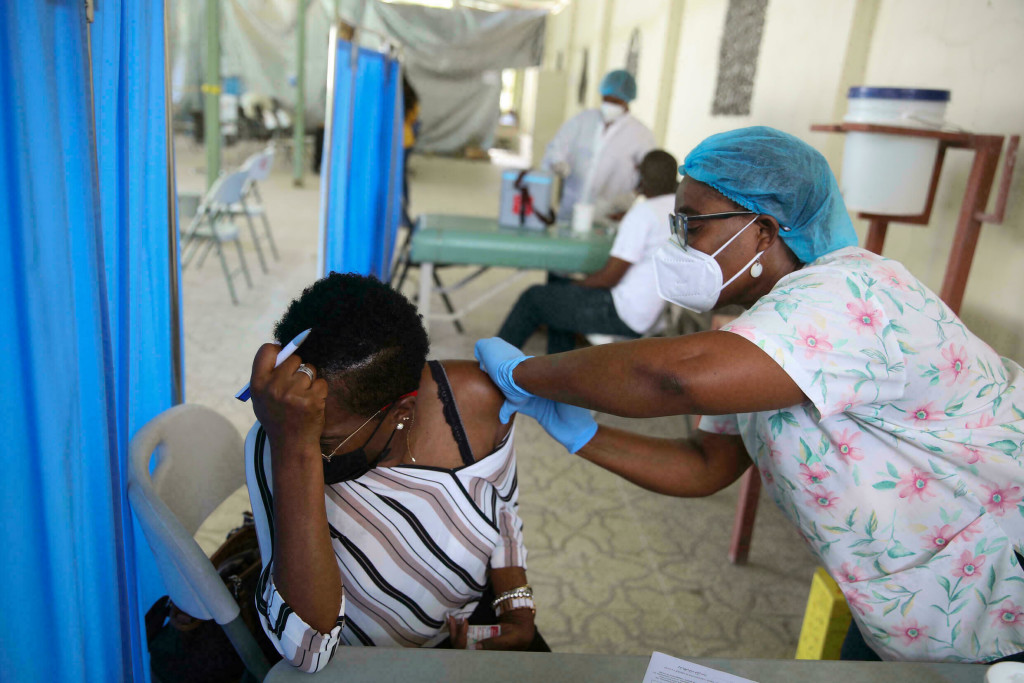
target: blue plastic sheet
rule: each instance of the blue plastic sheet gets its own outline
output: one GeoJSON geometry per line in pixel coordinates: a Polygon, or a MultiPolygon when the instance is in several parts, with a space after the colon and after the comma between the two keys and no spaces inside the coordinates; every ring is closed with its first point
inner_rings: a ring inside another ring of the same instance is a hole
{"type": "Polygon", "coordinates": [[[401,183],[403,164],[401,131],[402,111],[400,66],[398,62],[377,51],[353,47],[349,42],[339,41],[336,56],[329,148],[325,150],[326,165],[321,174],[321,275],[333,271],[376,275],[380,279],[388,279],[401,210],[401,183]]]}
{"type": "Polygon", "coordinates": [[[140,616],[160,591],[144,539],[134,531],[125,493],[128,437],[148,419],[171,404],[170,287],[162,16],[160,4],[108,1],[98,4],[92,31],[93,72],[89,73],[84,6],[81,2],[0,3],[0,185],[0,355],[6,362],[4,411],[0,411],[0,432],[3,436],[0,524],[5,559],[0,565],[0,676],[3,680],[94,681],[147,679],[140,616]],[[95,100],[89,91],[90,75],[95,83],[95,100]]]}

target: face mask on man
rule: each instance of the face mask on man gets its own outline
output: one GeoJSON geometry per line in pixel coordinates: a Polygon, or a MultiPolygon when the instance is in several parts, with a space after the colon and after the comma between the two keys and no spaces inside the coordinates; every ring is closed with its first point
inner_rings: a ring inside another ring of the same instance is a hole
{"type": "Polygon", "coordinates": [[[600,106],[601,116],[605,123],[612,123],[626,113],[626,107],[620,104],[611,102],[602,102],[600,106]]]}
{"type": "Polygon", "coordinates": [[[662,299],[697,313],[702,313],[712,310],[717,302],[721,291],[735,280],[758,260],[764,251],[759,252],[723,285],[723,273],[716,257],[760,217],[756,216],[712,255],[708,255],[690,246],[682,247],[671,240],[658,249],[654,257],[655,275],[658,294],[662,299]]]}

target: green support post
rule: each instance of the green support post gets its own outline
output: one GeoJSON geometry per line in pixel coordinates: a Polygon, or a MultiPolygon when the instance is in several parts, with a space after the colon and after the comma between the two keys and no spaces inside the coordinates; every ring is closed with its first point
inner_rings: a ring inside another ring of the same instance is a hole
{"type": "Polygon", "coordinates": [[[219,14],[219,0],[206,0],[206,34],[207,54],[204,83],[202,89],[204,96],[204,135],[206,156],[207,188],[211,187],[220,172],[221,150],[220,117],[220,100],[221,88],[220,65],[219,14]]]}
{"type": "Polygon", "coordinates": [[[306,31],[306,0],[300,0],[298,4],[297,27],[297,66],[295,112],[293,130],[293,185],[302,187],[304,174],[305,112],[305,53],[306,31]]]}

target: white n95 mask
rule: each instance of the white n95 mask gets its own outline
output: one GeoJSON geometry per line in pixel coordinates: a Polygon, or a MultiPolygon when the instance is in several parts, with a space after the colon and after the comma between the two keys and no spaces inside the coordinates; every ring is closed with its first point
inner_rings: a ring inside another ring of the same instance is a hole
{"type": "Polygon", "coordinates": [[[626,113],[626,108],[620,104],[609,102],[602,102],[600,106],[601,115],[605,123],[610,123],[616,120],[626,113]]]}
{"type": "Polygon", "coordinates": [[[712,310],[717,302],[721,291],[735,280],[765,252],[759,252],[743,267],[724,284],[722,271],[715,257],[760,217],[756,217],[711,255],[706,254],[689,246],[681,247],[672,239],[655,251],[654,257],[655,275],[658,294],[662,299],[697,313],[702,313],[712,310]]]}

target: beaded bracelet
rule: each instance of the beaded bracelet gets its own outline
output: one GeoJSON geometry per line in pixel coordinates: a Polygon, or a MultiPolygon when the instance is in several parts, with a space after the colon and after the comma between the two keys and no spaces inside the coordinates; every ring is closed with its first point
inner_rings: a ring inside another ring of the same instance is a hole
{"type": "Polygon", "coordinates": [[[532,589],[528,584],[502,593],[496,599],[492,601],[492,608],[499,617],[505,612],[518,609],[529,609],[535,614],[536,612],[532,589]]]}

